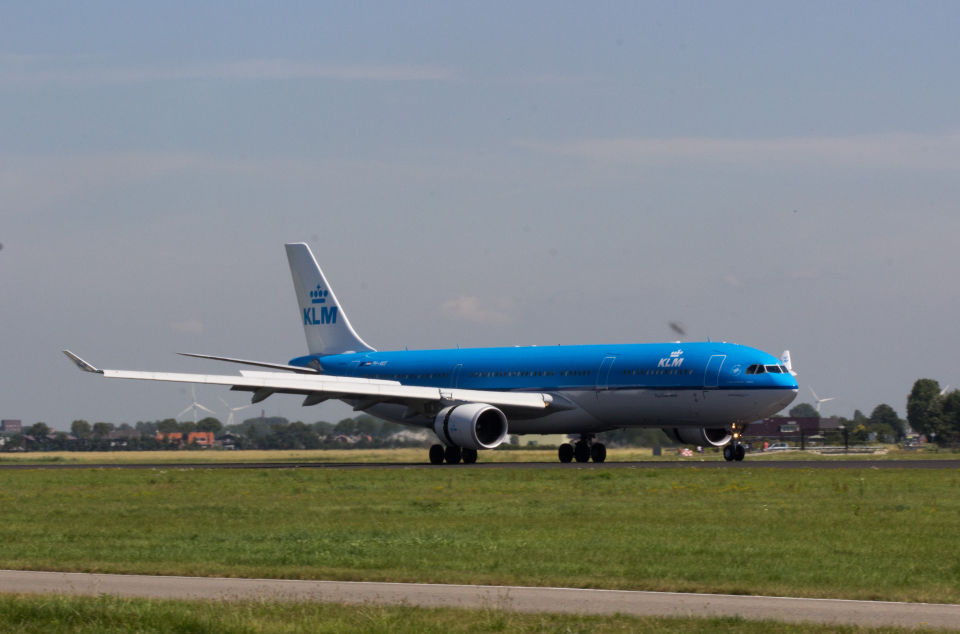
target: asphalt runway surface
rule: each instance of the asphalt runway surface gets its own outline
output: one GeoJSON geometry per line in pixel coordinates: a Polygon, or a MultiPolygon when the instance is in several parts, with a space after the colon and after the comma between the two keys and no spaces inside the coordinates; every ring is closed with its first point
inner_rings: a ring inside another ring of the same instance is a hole
{"type": "Polygon", "coordinates": [[[295,601],[497,609],[514,611],[589,614],[625,614],[647,616],[741,617],[746,619],[870,626],[957,628],[960,623],[960,605],[751,596],[509,586],[493,586],[225,578],[185,577],[21,571],[0,571],[0,593],[138,597],[158,599],[238,601],[243,600],[295,601]]]}
{"type": "Polygon", "coordinates": [[[380,462],[358,463],[345,462],[335,463],[313,462],[230,462],[218,463],[208,462],[186,463],[34,463],[30,464],[0,463],[0,470],[35,469],[271,469],[408,469],[416,468],[458,469],[494,469],[511,468],[534,469],[661,469],[706,468],[742,469],[747,468],[774,469],[960,469],[960,460],[878,460],[868,459],[846,460],[826,460],[752,461],[748,459],[740,463],[718,460],[610,462],[600,463],[519,462],[477,463],[470,465],[432,465],[428,463],[386,463],[380,462]]]}

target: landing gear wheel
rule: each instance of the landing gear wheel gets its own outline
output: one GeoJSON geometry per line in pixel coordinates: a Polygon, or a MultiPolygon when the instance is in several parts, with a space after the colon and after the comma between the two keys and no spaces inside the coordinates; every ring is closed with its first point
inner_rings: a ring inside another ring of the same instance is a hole
{"type": "Polygon", "coordinates": [[[729,462],[734,460],[735,455],[734,448],[729,444],[723,447],[723,455],[725,460],[729,462]]]}
{"type": "Polygon", "coordinates": [[[444,463],[444,446],[439,444],[435,444],[430,447],[429,453],[429,457],[430,463],[436,465],[444,463]]]}
{"type": "Polygon", "coordinates": [[[733,449],[734,455],[734,460],[739,461],[743,461],[745,456],[745,449],[743,445],[739,444],[733,449]]]}
{"type": "Polygon", "coordinates": [[[464,448],[461,451],[462,459],[464,464],[473,464],[477,462],[478,454],[477,450],[464,448]]]}
{"type": "Polygon", "coordinates": [[[606,449],[604,443],[593,443],[590,449],[591,458],[593,462],[597,463],[601,463],[605,462],[606,456],[606,449]]]}
{"type": "Polygon", "coordinates": [[[457,464],[461,462],[462,455],[460,447],[452,446],[447,446],[444,451],[444,457],[447,464],[457,464]]]}
{"type": "Polygon", "coordinates": [[[573,460],[574,456],[574,448],[570,443],[564,443],[559,446],[558,451],[558,455],[560,463],[569,463],[573,460]]]}
{"type": "Polygon", "coordinates": [[[574,457],[577,463],[585,463],[589,461],[591,455],[591,451],[589,443],[585,441],[578,441],[574,447],[574,457]]]}

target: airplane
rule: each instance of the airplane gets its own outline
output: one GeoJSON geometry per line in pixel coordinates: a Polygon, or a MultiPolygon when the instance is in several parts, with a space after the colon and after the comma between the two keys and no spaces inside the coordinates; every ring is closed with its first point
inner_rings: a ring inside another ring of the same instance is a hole
{"type": "Polygon", "coordinates": [[[607,448],[595,438],[600,432],[629,427],[661,428],[676,441],[692,445],[721,447],[726,461],[743,461],[746,452],[741,439],[746,425],[782,410],[795,399],[798,389],[788,351],[779,358],[754,348],[725,342],[646,343],[388,351],[376,351],[358,335],[306,243],[290,243],[285,246],[309,352],[284,364],[194,353],[178,354],[256,367],[240,370],[237,376],[98,369],[68,350],[62,351],[83,371],[116,378],[230,386],[231,390],[250,392],[252,404],[276,394],[302,394],[304,407],[337,398],[358,410],[389,421],[433,430],[439,440],[429,448],[430,464],[476,463],[479,451],[501,446],[509,434],[568,434],[580,440],[558,446],[559,462],[605,462],[607,448]]]}

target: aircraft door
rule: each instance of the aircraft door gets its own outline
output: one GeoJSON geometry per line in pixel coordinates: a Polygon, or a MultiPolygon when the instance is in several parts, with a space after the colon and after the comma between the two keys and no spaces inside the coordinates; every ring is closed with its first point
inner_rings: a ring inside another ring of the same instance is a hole
{"type": "Polygon", "coordinates": [[[716,388],[718,387],[719,379],[719,374],[727,355],[713,355],[710,358],[706,367],[704,378],[704,389],[716,388]]]}
{"type": "Polygon", "coordinates": [[[602,361],[597,375],[596,388],[597,391],[609,389],[609,378],[611,370],[616,358],[615,356],[606,356],[602,361]]]}
{"type": "Polygon", "coordinates": [[[455,367],[451,373],[451,380],[450,387],[454,388],[458,387],[460,375],[463,365],[458,363],[455,367]]]}

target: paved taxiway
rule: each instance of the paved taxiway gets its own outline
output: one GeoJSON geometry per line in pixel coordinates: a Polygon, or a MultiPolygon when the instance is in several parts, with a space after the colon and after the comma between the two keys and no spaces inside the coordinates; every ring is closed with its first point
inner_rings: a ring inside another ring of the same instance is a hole
{"type": "Polygon", "coordinates": [[[533,587],[286,580],[125,575],[24,571],[0,571],[0,593],[81,595],[94,596],[103,594],[127,597],[171,599],[317,601],[357,604],[398,604],[428,607],[455,607],[497,609],[527,612],[555,612],[585,614],[627,614],[649,616],[738,616],[746,619],[874,626],[956,628],[960,622],[960,604],[926,604],[798,598],[533,587]]]}
{"type": "Polygon", "coordinates": [[[8,463],[0,464],[0,470],[35,469],[270,469],[298,468],[303,469],[395,469],[428,468],[493,469],[508,468],[545,469],[605,469],[628,468],[641,469],[668,468],[716,468],[739,469],[747,468],[812,469],[960,469],[960,460],[884,460],[862,459],[791,461],[756,460],[739,463],[714,460],[616,462],[597,463],[520,462],[477,463],[470,465],[431,465],[427,463],[384,463],[380,462],[360,463],[279,462],[123,463],[44,463],[26,464],[8,463]]]}

